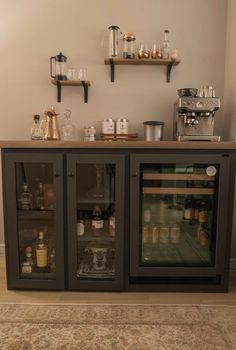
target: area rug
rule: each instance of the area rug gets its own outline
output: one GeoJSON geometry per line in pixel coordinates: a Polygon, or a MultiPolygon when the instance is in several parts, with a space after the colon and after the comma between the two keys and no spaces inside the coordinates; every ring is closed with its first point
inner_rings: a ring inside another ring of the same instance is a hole
{"type": "Polygon", "coordinates": [[[7,350],[118,350],[173,350],[227,350],[236,349],[236,306],[173,305],[136,305],[132,304],[126,305],[85,305],[25,304],[0,304],[0,350],[7,350]]]}

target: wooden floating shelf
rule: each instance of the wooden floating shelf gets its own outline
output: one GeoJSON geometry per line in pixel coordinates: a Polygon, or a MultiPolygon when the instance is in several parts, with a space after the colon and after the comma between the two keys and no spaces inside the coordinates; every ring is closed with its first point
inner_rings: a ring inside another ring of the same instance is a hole
{"type": "Polygon", "coordinates": [[[174,180],[181,181],[179,180],[196,181],[213,181],[215,180],[214,176],[210,176],[203,174],[175,174],[169,173],[171,174],[165,173],[167,174],[153,173],[144,173],[143,176],[143,180],[174,180]]]}
{"type": "Polygon", "coordinates": [[[53,80],[55,79],[51,80],[52,84],[57,86],[57,102],[61,102],[61,87],[64,86],[82,86],[84,90],[84,102],[87,103],[88,101],[88,87],[91,86],[90,81],[76,80],[53,80]]]}
{"type": "Polygon", "coordinates": [[[100,134],[101,140],[108,141],[117,141],[121,140],[128,141],[136,141],[138,137],[138,135],[137,133],[131,134],[106,134],[102,133],[100,134]]]}
{"type": "MultiPolygon", "coordinates": [[[[61,86],[82,86],[83,84],[84,83],[80,80],[61,80],[59,81],[61,86]]],[[[57,85],[58,81],[59,80],[51,80],[51,82],[55,85],[57,85]]],[[[90,82],[91,81],[84,81],[85,84],[89,86],[91,85],[90,82]]]]}
{"type": "Polygon", "coordinates": [[[160,188],[154,187],[156,188],[150,187],[144,187],[143,190],[143,194],[160,194],[185,195],[213,195],[214,193],[214,189],[208,188],[160,188]]]}
{"type": "Polygon", "coordinates": [[[136,58],[136,59],[115,58],[106,58],[105,57],[104,62],[106,65],[110,65],[110,72],[111,82],[114,82],[115,78],[115,65],[146,65],[165,66],[167,67],[166,72],[166,81],[170,83],[170,76],[172,68],[172,67],[177,65],[182,61],[179,59],[151,59],[153,58],[147,59],[140,59],[136,58]]]}
{"type": "MultiPolygon", "coordinates": [[[[114,65],[165,65],[165,66],[173,63],[173,65],[177,65],[182,61],[179,59],[174,60],[170,59],[132,59],[116,58],[112,58],[114,65]]],[[[105,57],[104,62],[106,65],[110,65],[110,58],[106,58],[105,57]]]]}

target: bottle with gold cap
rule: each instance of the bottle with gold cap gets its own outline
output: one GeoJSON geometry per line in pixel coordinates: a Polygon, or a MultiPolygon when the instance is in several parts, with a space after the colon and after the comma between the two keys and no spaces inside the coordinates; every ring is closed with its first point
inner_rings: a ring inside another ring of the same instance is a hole
{"type": "Polygon", "coordinates": [[[40,230],[38,238],[38,243],[36,247],[36,266],[41,269],[45,269],[47,267],[48,263],[48,250],[44,236],[44,232],[40,230]]]}

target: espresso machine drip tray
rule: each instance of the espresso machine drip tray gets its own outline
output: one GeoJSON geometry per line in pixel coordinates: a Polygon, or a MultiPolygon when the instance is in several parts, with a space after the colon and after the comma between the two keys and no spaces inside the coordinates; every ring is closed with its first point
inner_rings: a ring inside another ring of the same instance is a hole
{"type": "Polygon", "coordinates": [[[221,138],[222,137],[218,136],[212,135],[208,136],[192,135],[194,136],[188,135],[181,135],[177,137],[177,141],[207,141],[220,142],[221,138]]]}

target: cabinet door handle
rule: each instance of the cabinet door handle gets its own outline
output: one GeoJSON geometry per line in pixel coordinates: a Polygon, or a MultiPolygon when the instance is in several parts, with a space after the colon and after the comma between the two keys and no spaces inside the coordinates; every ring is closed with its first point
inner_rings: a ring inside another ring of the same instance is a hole
{"type": "Polygon", "coordinates": [[[132,175],[132,177],[138,177],[138,172],[134,172],[132,175]]]}
{"type": "Polygon", "coordinates": [[[60,173],[56,171],[55,170],[54,175],[55,177],[59,177],[60,175],[60,173]]]}
{"type": "Polygon", "coordinates": [[[74,176],[74,172],[69,172],[68,175],[68,177],[73,177],[74,176]]]}

